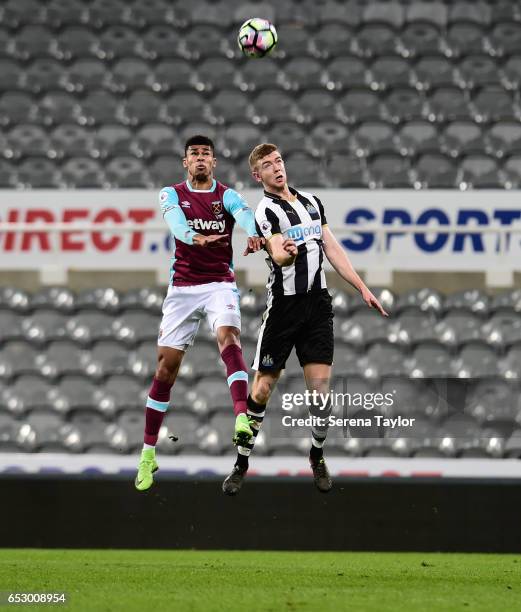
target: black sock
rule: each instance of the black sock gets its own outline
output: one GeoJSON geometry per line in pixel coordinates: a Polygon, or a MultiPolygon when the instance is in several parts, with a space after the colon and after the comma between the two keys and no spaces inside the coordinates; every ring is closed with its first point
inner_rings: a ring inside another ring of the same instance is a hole
{"type": "Polygon", "coordinates": [[[236,466],[242,469],[246,469],[247,470],[249,466],[249,460],[248,456],[238,453],[237,455],[237,459],[235,465],[236,466]]]}
{"type": "Polygon", "coordinates": [[[323,456],[323,448],[315,447],[317,446],[312,445],[310,451],[310,457],[313,461],[317,461],[321,459],[323,456]]]}
{"type": "Polygon", "coordinates": [[[248,407],[253,413],[257,414],[261,414],[265,411],[266,407],[266,404],[260,404],[256,402],[252,399],[251,394],[249,394],[247,399],[247,403],[248,407]]]}

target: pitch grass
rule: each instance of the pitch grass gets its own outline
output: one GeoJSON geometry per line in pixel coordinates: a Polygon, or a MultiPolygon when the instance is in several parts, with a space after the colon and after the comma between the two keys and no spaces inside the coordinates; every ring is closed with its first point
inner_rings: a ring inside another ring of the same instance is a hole
{"type": "Polygon", "coordinates": [[[354,553],[187,551],[8,550],[0,548],[0,590],[15,592],[66,592],[70,600],[67,606],[15,606],[20,610],[63,609],[69,611],[173,611],[177,612],[336,611],[446,611],[459,610],[497,612],[521,610],[521,555],[409,553],[354,553]]]}

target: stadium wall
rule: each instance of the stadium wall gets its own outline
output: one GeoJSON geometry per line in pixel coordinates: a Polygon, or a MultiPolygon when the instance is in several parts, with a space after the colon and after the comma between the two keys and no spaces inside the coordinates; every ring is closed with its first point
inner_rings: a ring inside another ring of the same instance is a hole
{"type": "MultiPolygon", "coordinates": [[[[328,222],[348,252],[356,268],[363,272],[368,284],[392,287],[399,292],[419,285],[446,290],[486,286],[491,289],[521,285],[521,209],[517,192],[501,190],[458,191],[368,190],[316,190],[325,205],[328,222]]],[[[43,284],[67,284],[75,289],[73,280],[85,286],[85,275],[90,275],[94,284],[109,284],[114,270],[121,272],[113,283],[145,285],[155,281],[165,285],[168,279],[170,240],[159,211],[156,191],[120,190],[116,191],[80,190],[71,192],[34,190],[30,192],[0,191],[0,280],[8,282],[14,271],[19,284],[24,282],[21,272],[32,271],[31,284],[36,282],[35,270],[43,284]]],[[[267,270],[262,255],[246,257],[236,256],[235,265],[240,280],[250,286],[265,284],[267,270]]],[[[244,190],[244,196],[253,207],[259,199],[260,190],[244,190]]],[[[237,254],[241,252],[244,237],[238,231],[234,243],[237,254]]]]}
{"type": "Polygon", "coordinates": [[[321,495],[314,490],[309,478],[251,478],[238,498],[223,497],[220,488],[221,479],[167,479],[146,494],[135,493],[131,478],[122,479],[93,477],[81,479],[58,477],[22,477],[14,475],[1,478],[4,501],[0,506],[0,540],[2,547],[95,548],[314,550],[413,551],[521,552],[521,524],[518,517],[521,500],[520,480],[484,480],[480,481],[421,479],[404,481],[396,478],[362,479],[337,479],[334,490],[328,495],[321,495]]]}

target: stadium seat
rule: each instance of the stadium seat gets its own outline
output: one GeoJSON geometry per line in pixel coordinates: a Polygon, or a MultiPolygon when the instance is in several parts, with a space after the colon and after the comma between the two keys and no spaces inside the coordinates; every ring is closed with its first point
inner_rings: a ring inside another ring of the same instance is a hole
{"type": "Polygon", "coordinates": [[[455,340],[453,331],[437,324],[437,321],[432,312],[424,312],[410,308],[401,311],[392,325],[389,335],[389,340],[405,346],[412,346],[420,342],[432,342],[446,345],[450,345],[454,344],[455,340]]]}
{"type": "Polygon", "coordinates": [[[160,315],[162,309],[162,305],[166,294],[166,291],[161,288],[155,287],[144,287],[137,289],[131,289],[127,291],[121,296],[120,303],[121,308],[126,311],[137,310],[143,310],[160,315]]]}
{"type": "Polygon", "coordinates": [[[87,27],[73,25],[66,28],[57,34],[55,53],[58,59],[67,61],[76,60],[82,58],[91,58],[96,56],[96,48],[97,38],[93,31],[87,27]]]}
{"type": "Polygon", "coordinates": [[[237,91],[233,89],[223,89],[211,98],[208,112],[208,116],[211,123],[218,124],[223,124],[238,120],[243,121],[247,121],[251,115],[249,101],[247,97],[237,95],[237,91]]]}
{"type": "Polygon", "coordinates": [[[233,57],[233,52],[229,41],[227,37],[223,37],[220,30],[207,25],[193,25],[187,32],[182,41],[180,49],[182,56],[191,60],[199,60],[217,55],[223,56],[228,58],[233,57]],[[204,41],[205,45],[201,45],[200,41],[204,41]]]}
{"type": "Polygon", "coordinates": [[[309,89],[300,96],[297,103],[298,109],[296,112],[296,120],[301,123],[305,123],[309,124],[318,121],[325,121],[334,116],[336,108],[336,98],[332,93],[319,89],[309,89]]]}
{"type": "Polygon", "coordinates": [[[398,149],[402,155],[414,156],[429,152],[438,152],[441,147],[440,139],[436,127],[430,122],[420,120],[405,123],[401,128],[397,137],[399,142],[398,149]]]}
{"type": "Polygon", "coordinates": [[[465,94],[460,88],[444,86],[444,87],[438,87],[429,95],[428,102],[428,120],[440,122],[470,119],[470,112],[465,94]]]}
{"type": "Polygon", "coordinates": [[[129,6],[122,0],[94,0],[88,5],[87,17],[87,21],[91,27],[98,29],[105,28],[109,26],[126,23],[129,19],[129,6]]]}
{"type": "Polygon", "coordinates": [[[127,127],[120,125],[112,125],[108,124],[102,126],[96,131],[92,142],[90,154],[94,157],[99,158],[104,158],[122,155],[120,156],[130,155],[134,152],[133,145],[133,132],[127,127]]]}
{"type": "Polygon", "coordinates": [[[194,85],[194,71],[192,65],[187,60],[179,59],[165,59],[156,64],[153,71],[149,78],[153,91],[169,92],[184,89],[193,89],[194,85]]]}
{"type": "Polygon", "coordinates": [[[249,155],[252,149],[260,142],[262,142],[262,132],[256,127],[248,123],[237,122],[226,127],[222,134],[222,144],[219,150],[227,157],[236,158],[249,155]]]}
{"type": "Polygon", "coordinates": [[[340,327],[341,340],[346,343],[358,347],[374,342],[381,341],[387,341],[388,333],[388,325],[384,318],[379,314],[372,311],[363,310],[354,313],[352,317],[343,322],[340,327]]]}
{"type": "Polygon", "coordinates": [[[485,150],[485,144],[480,126],[474,122],[466,121],[456,121],[447,125],[442,135],[444,149],[454,157],[458,157],[468,153],[475,153],[485,150]]]}
{"type": "Polygon", "coordinates": [[[36,94],[41,92],[64,87],[66,83],[66,70],[58,61],[47,58],[38,58],[33,61],[29,67],[25,70],[24,79],[24,89],[36,94]]]}
{"type": "Polygon", "coordinates": [[[265,89],[258,94],[254,100],[254,111],[252,119],[254,124],[265,124],[271,121],[293,121],[295,117],[295,104],[293,99],[289,94],[273,89],[265,89]]]}
{"type": "Polygon", "coordinates": [[[406,376],[408,373],[405,364],[406,356],[399,347],[392,343],[379,341],[373,344],[367,349],[363,358],[360,364],[360,370],[363,375],[368,378],[380,378],[386,376],[406,376]]]}
{"type": "Polygon", "coordinates": [[[388,188],[411,187],[411,182],[410,169],[408,160],[397,154],[387,153],[372,155],[368,161],[368,169],[371,182],[378,188],[384,187],[388,188]]]}
{"type": "Polygon", "coordinates": [[[377,94],[368,89],[358,89],[354,88],[343,96],[339,102],[339,114],[338,118],[348,123],[353,123],[360,121],[372,119],[376,119],[381,117],[380,100],[377,94]]]}
{"type": "Polygon", "coordinates": [[[445,36],[445,41],[448,49],[448,54],[458,57],[483,52],[484,30],[480,25],[468,22],[457,22],[450,25],[445,36]]]}
{"type": "MultiPolygon", "coordinates": [[[[112,322],[107,319],[107,323],[110,327],[112,335],[125,344],[133,344],[148,340],[156,339],[158,329],[159,321],[156,315],[146,312],[134,311],[127,311],[112,322]]],[[[95,316],[102,316],[101,313],[95,313],[95,316]]]]}
{"type": "Polygon", "coordinates": [[[27,431],[27,427],[22,432],[22,423],[11,415],[4,413],[0,413],[0,452],[4,453],[8,453],[24,451],[32,451],[33,446],[31,438],[32,430],[27,431]]]}
{"type": "Polygon", "coordinates": [[[126,92],[142,88],[151,87],[154,81],[151,72],[150,65],[143,60],[136,58],[123,58],[112,66],[111,85],[111,89],[121,92],[126,92]]]}
{"type": "Polygon", "coordinates": [[[494,420],[513,421],[516,415],[517,407],[516,389],[509,383],[500,379],[494,379],[492,378],[479,381],[473,385],[465,399],[464,412],[474,417],[481,423],[489,423],[494,420]]]}
{"type": "Polygon", "coordinates": [[[448,295],[445,300],[444,306],[445,310],[463,309],[468,310],[479,315],[486,316],[489,310],[490,299],[486,293],[481,290],[472,289],[468,290],[457,291],[448,295]]]}
{"type": "Polygon", "coordinates": [[[0,306],[2,310],[7,309],[16,312],[25,313],[29,308],[29,295],[22,289],[8,286],[0,287],[0,306]]]}
{"type": "Polygon", "coordinates": [[[152,92],[145,90],[136,90],[127,97],[122,109],[122,119],[125,123],[133,126],[160,122],[164,116],[163,102],[162,99],[152,92]]]}
{"type": "Polygon", "coordinates": [[[387,54],[392,55],[398,51],[395,29],[385,24],[377,23],[363,25],[356,35],[356,41],[355,52],[359,53],[364,57],[370,57],[381,56],[387,54]]]}
{"type": "Polygon", "coordinates": [[[493,297],[489,306],[492,313],[500,313],[504,311],[508,313],[513,312],[517,313],[521,312],[521,289],[512,289],[498,294],[493,297]]]}
{"type": "Polygon", "coordinates": [[[50,0],[46,7],[45,14],[45,22],[51,26],[55,30],[69,26],[82,24],[86,16],[85,11],[85,4],[80,0],[50,0]]]}
{"type": "Polygon", "coordinates": [[[424,102],[422,96],[414,88],[398,87],[389,92],[383,103],[385,115],[392,121],[396,123],[410,120],[423,118],[424,112],[424,102]]]}
{"type": "Polygon", "coordinates": [[[499,55],[509,55],[521,52],[521,24],[514,21],[504,21],[494,25],[489,35],[490,44],[495,53],[499,55]]]}
{"type": "MultiPolygon", "coordinates": [[[[11,379],[23,374],[39,374],[39,368],[37,362],[38,353],[36,349],[26,342],[12,339],[17,337],[15,334],[7,335],[0,352],[0,379],[5,380],[11,379]]],[[[16,315],[10,314],[11,321],[16,315]]]]}
{"type": "Polygon", "coordinates": [[[518,313],[514,310],[501,310],[495,312],[483,325],[482,330],[483,338],[492,346],[502,350],[509,346],[521,343],[521,321],[518,313]]]}
{"type": "Polygon", "coordinates": [[[96,397],[98,409],[109,415],[117,411],[129,409],[143,411],[148,393],[148,389],[143,388],[142,383],[129,375],[112,375],[106,379],[102,387],[99,388],[96,397]]]}
{"type": "MultiPolygon", "coordinates": [[[[310,36],[304,27],[292,24],[284,24],[277,28],[279,41],[280,41],[274,52],[275,55],[284,58],[301,57],[310,55],[310,36]]],[[[293,10],[295,5],[291,7],[293,10]]]]}
{"type": "Polygon", "coordinates": [[[1,337],[4,342],[9,340],[20,339],[23,337],[22,325],[23,319],[18,313],[5,310],[1,310],[0,313],[0,331],[1,337]]]}
{"type": "Polygon", "coordinates": [[[86,365],[85,369],[91,376],[95,376],[101,378],[112,375],[129,373],[129,356],[127,348],[113,340],[104,340],[98,342],[91,348],[85,361],[86,365]]]}
{"type": "Polygon", "coordinates": [[[425,154],[420,156],[415,166],[417,176],[418,184],[423,187],[434,188],[453,188],[457,185],[458,171],[453,162],[450,158],[441,154],[425,154]]]}
{"type": "Polygon", "coordinates": [[[75,295],[69,288],[59,287],[44,287],[39,289],[31,295],[29,305],[31,309],[36,310],[41,309],[58,311],[64,313],[71,313],[75,308],[75,295]]]}
{"type": "Polygon", "coordinates": [[[442,319],[440,327],[443,331],[444,335],[451,338],[451,344],[456,344],[461,345],[466,343],[483,339],[481,328],[483,322],[481,318],[464,310],[459,311],[451,311],[442,319]]]}
{"type": "Polygon", "coordinates": [[[17,177],[16,166],[12,163],[5,160],[0,160],[0,188],[12,188],[16,186],[17,182],[17,177]]]}
{"type": "Polygon", "coordinates": [[[334,154],[327,160],[326,167],[327,175],[333,186],[342,187],[368,187],[368,178],[359,158],[348,155],[334,154]]]}
{"type": "Polygon", "coordinates": [[[327,77],[326,87],[331,90],[339,90],[357,87],[363,87],[368,85],[368,77],[366,64],[363,60],[354,56],[346,55],[341,55],[332,59],[325,69],[327,77]]]}
{"type": "Polygon", "coordinates": [[[212,91],[224,88],[232,88],[236,86],[237,80],[237,72],[233,63],[226,59],[210,57],[202,62],[198,65],[196,71],[191,80],[196,90],[203,92],[212,91]]]}
{"type": "Polygon", "coordinates": [[[18,90],[22,87],[25,79],[25,75],[21,63],[10,59],[0,57],[0,91],[18,90]]]}
{"type": "Polygon", "coordinates": [[[61,178],[53,162],[47,159],[40,157],[26,157],[20,164],[17,169],[17,185],[23,188],[58,188],[61,184],[61,178]]]}
{"type": "Polygon", "coordinates": [[[159,24],[151,27],[144,33],[138,47],[139,52],[145,59],[156,60],[166,58],[183,58],[181,50],[182,37],[179,32],[170,25],[164,24],[159,24]]]}
{"type": "Polygon", "coordinates": [[[49,138],[43,128],[30,124],[19,124],[8,133],[4,147],[4,154],[15,159],[31,155],[40,156],[46,156],[50,148],[49,138]]]}
{"type": "Polygon", "coordinates": [[[461,163],[460,167],[462,171],[462,179],[469,187],[486,188],[500,188],[504,186],[504,180],[501,175],[496,160],[490,157],[482,155],[468,155],[461,163]]]}
{"type": "Polygon", "coordinates": [[[66,186],[70,187],[83,188],[104,187],[106,184],[103,171],[101,165],[95,160],[84,157],[72,158],[65,162],[61,169],[62,180],[66,186]]]}
{"type": "Polygon", "coordinates": [[[49,150],[53,151],[54,155],[59,158],[69,157],[75,155],[89,155],[92,150],[92,137],[90,132],[86,128],[71,124],[64,124],[58,126],[51,131],[49,135],[49,150]]]}
{"type": "Polygon", "coordinates": [[[492,86],[488,87],[484,86],[473,96],[472,103],[472,107],[474,119],[479,122],[496,121],[502,119],[510,119],[518,114],[517,107],[511,95],[502,88],[492,86]]]}
{"type": "Polygon", "coordinates": [[[86,374],[90,376],[94,374],[87,365],[86,355],[82,349],[72,342],[68,340],[59,340],[51,342],[46,348],[44,352],[38,356],[37,361],[40,374],[48,378],[57,378],[70,374],[79,375],[86,374]]]}
{"type": "Polygon", "coordinates": [[[151,182],[158,188],[161,188],[166,185],[171,185],[181,181],[186,178],[185,174],[179,166],[179,156],[175,155],[158,155],[160,156],[154,157],[148,168],[151,182]]]}
{"type": "Polygon", "coordinates": [[[305,130],[303,126],[290,121],[272,123],[267,133],[267,142],[278,142],[283,143],[283,152],[285,155],[295,152],[302,152],[302,148],[303,142],[305,142],[307,130],[305,130]]]}
{"type": "Polygon", "coordinates": [[[373,89],[385,89],[392,87],[408,86],[411,82],[411,71],[409,62],[402,58],[395,56],[384,56],[376,58],[369,68],[370,74],[370,84],[373,89]]]}
{"type": "Polygon", "coordinates": [[[19,92],[5,92],[0,98],[0,124],[4,126],[32,122],[36,115],[37,107],[32,97],[25,93],[19,92]]]}
{"type": "Polygon", "coordinates": [[[435,24],[423,20],[407,24],[402,31],[400,37],[400,43],[403,49],[402,54],[407,57],[416,58],[431,54],[435,55],[441,52],[442,40],[439,29],[435,24]]]}
{"type": "Polygon", "coordinates": [[[500,373],[507,379],[512,379],[514,380],[519,379],[519,374],[521,367],[521,348],[518,344],[509,349],[504,358],[499,365],[500,373]]]}
{"type": "Polygon", "coordinates": [[[30,24],[22,27],[13,39],[13,56],[24,61],[50,56],[53,42],[54,36],[51,30],[42,25],[34,25],[30,24]]]}
{"type": "Polygon", "coordinates": [[[34,435],[33,450],[37,452],[78,452],[80,449],[78,433],[76,429],[72,426],[64,423],[60,415],[48,410],[41,410],[31,415],[27,423],[34,435]]]}
{"type": "Polygon", "coordinates": [[[427,55],[419,58],[413,67],[414,71],[413,84],[418,88],[425,90],[441,87],[450,87],[457,84],[457,80],[454,66],[451,60],[443,56],[433,55],[427,55]]]}
{"type": "Polygon", "coordinates": [[[46,343],[50,341],[64,338],[67,334],[68,318],[66,312],[60,312],[50,308],[46,308],[42,306],[42,308],[34,311],[31,315],[25,318],[22,324],[23,333],[26,340],[38,346],[46,343]]]}
{"type": "Polygon", "coordinates": [[[487,144],[487,149],[493,153],[496,157],[503,157],[507,155],[521,152],[521,127],[517,121],[500,121],[491,126],[487,132],[485,137],[487,144]]]}
{"type": "Polygon", "coordinates": [[[322,58],[331,58],[341,54],[347,53],[351,50],[354,38],[351,30],[343,24],[329,23],[320,28],[320,29],[313,38],[312,47],[312,52],[322,58]]]}
{"type": "Polygon", "coordinates": [[[460,82],[465,88],[474,88],[478,86],[489,85],[495,85],[500,84],[501,76],[498,71],[496,62],[490,56],[484,55],[470,55],[460,62],[457,69],[460,82]]]}
{"type": "Polygon", "coordinates": [[[368,121],[361,124],[357,127],[353,136],[354,144],[356,155],[360,157],[367,156],[378,153],[391,152],[395,151],[395,132],[392,125],[383,121],[368,121]]]}
{"type": "Polygon", "coordinates": [[[52,409],[52,401],[50,394],[52,389],[48,382],[39,376],[32,374],[22,374],[18,376],[13,384],[5,388],[2,394],[2,403],[10,413],[18,415],[34,410],[45,409],[52,409]]]}
{"type": "Polygon", "coordinates": [[[339,122],[333,121],[322,121],[314,127],[310,135],[310,145],[309,150],[316,155],[321,155],[348,152],[350,147],[349,142],[349,132],[345,126],[339,122]]]}
{"type": "Polygon", "coordinates": [[[511,55],[502,66],[502,71],[506,84],[509,89],[519,89],[521,82],[521,73],[520,69],[521,65],[521,55],[511,55]]]}
{"type": "Polygon", "coordinates": [[[91,90],[81,101],[80,108],[78,112],[78,123],[81,125],[96,125],[120,122],[122,111],[121,103],[116,96],[107,91],[99,90],[91,90]]]}
{"type": "Polygon", "coordinates": [[[294,90],[304,90],[312,88],[318,88],[322,87],[324,79],[324,71],[322,65],[319,61],[309,58],[296,58],[291,60],[286,64],[282,73],[282,80],[285,89],[294,90]]]}
{"type": "Polygon", "coordinates": [[[174,94],[165,101],[165,117],[168,123],[178,125],[185,122],[196,121],[200,121],[201,117],[205,115],[206,106],[201,96],[194,92],[182,91],[174,94]]]}
{"type": "Polygon", "coordinates": [[[288,172],[295,184],[301,185],[302,187],[323,186],[327,184],[323,175],[315,160],[305,153],[294,153],[294,154],[285,158],[285,163],[288,172]]]}
{"type": "Polygon", "coordinates": [[[483,344],[475,343],[466,345],[460,350],[458,357],[454,365],[456,374],[459,378],[475,378],[495,376],[499,374],[498,370],[497,355],[493,349],[483,344]]]}
{"type": "Polygon", "coordinates": [[[70,423],[76,432],[78,439],[78,446],[83,452],[104,453],[118,452],[119,448],[118,439],[119,436],[115,435],[116,429],[114,425],[109,425],[101,416],[93,414],[87,411],[84,412],[78,411],[71,419],[70,423]]]}
{"type": "Polygon", "coordinates": [[[281,69],[280,65],[274,59],[268,58],[263,58],[263,61],[259,63],[249,61],[236,69],[236,76],[239,88],[243,91],[261,91],[267,88],[271,88],[278,85],[282,85],[283,81],[280,75],[281,69]]]}
{"type": "Polygon", "coordinates": [[[70,66],[64,76],[65,83],[64,86],[68,91],[77,92],[89,91],[95,89],[101,89],[108,88],[111,83],[111,77],[110,72],[105,63],[97,59],[90,59],[78,59],[70,66]]]}
{"type": "Polygon", "coordinates": [[[117,24],[107,28],[100,35],[98,39],[96,53],[99,59],[112,60],[124,57],[129,57],[135,55],[138,39],[137,33],[132,28],[117,24]]]}

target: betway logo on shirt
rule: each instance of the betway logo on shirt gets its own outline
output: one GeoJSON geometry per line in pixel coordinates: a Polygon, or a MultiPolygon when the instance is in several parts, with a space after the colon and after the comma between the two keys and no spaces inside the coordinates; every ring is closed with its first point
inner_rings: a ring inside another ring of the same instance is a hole
{"type": "Polygon", "coordinates": [[[302,242],[308,239],[317,238],[321,238],[321,226],[320,222],[312,222],[312,223],[296,225],[291,227],[284,233],[287,238],[294,240],[294,242],[302,242]]]}
{"type": "Polygon", "coordinates": [[[225,221],[209,220],[205,220],[198,218],[191,220],[186,220],[189,227],[195,230],[202,230],[215,231],[222,234],[225,230],[225,221]]]}

